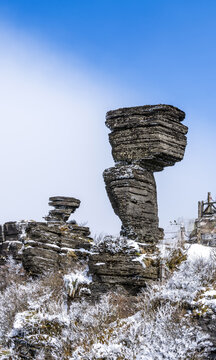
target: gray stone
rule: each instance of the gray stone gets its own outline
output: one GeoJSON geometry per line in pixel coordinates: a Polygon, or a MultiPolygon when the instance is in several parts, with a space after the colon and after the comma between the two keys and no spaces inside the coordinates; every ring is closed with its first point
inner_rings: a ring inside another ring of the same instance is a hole
{"type": "Polygon", "coordinates": [[[112,149],[113,158],[117,164],[115,167],[105,170],[103,174],[107,192],[115,213],[119,216],[122,222],[122,227],[121,234],[137,241],[157,243],[163,235],[163,230],[158,228],[158,215],[156,186],[153,173],[155,171],[161,171],[166,166],[172,166],[183,158],[186,145],[186,139],[187,127],[181,124],[185,117],[185,113],[175,107],[168,105],[147,105],[145,106],[118,109],[113,111],[109,111],[106,116],[106,124],[111,130],[109,138],[112,149]]]}
{"type": "Polygon", "coordinates": [[[106,124],[112,131],[109,136],[110,143],[112,147],[112,153],[113,157],[116,162],[125,162],[130,163],[135,162],[148,169],[154,171],[161,171],[166,166],[172,166],[183,158],[186,145],[186,136],[188,128],[179,122],[184,119],[185,115],[182,111],[172,106],[166,105],[157,105],[155,106],[149,106],[126,108],[108,112],[106,118],[106,124]]]}
{"type": "Polygon", "coordinates": [[[106,185],[106,189],[113,208],[117,216],[122,220],[122,226],[121,235],[134,239],[138,237],[140,242],[148,242],[152,243],[160,239],[162,235],[161,231],[158,227],[159,221],[158,216],[157,197],[155,180],[152,172],[144,169],[137,165],[116,165],[115,167],[105,170],[103,175],[106,185]]]}
{"type": "Polygon", "coordinates": [[[5,223],[1,228],[0,257],[0,265],[5,263],[6,259],[11,255],[16,261],[21,261],[26,271],[33,275],[37,275],[51,271],[63,269],[67,267],[72,267],[76,264],[87,260],[92,240],[89,236],[90,232],[88,227],[78,226],[74,221],[67,223],[65,221],[80,203],[77,199],[65,197],[53,197],[49,199],[57,212],[53,216],[52,209],[47,222],[25,221],[5,223]]]}
{"type": "Polygon", "coordinates": [[[89,233],[89,229],[83,227],[67,225],[68,224],[62,225],[58,223],[46,223],[30,222],[26,228],[26,235],[24,241],[23,259],[22,259],[24,268],[29,272],[35,275],[58,269],[65,269],[66,267],[87,259],[91,244],[92,239],[88,237],[89,233]]]}
{"type": "Polygon", "coordinates": [[[89,270],[92,276],[93,281],[91,287],[93,298],[98,298],[103,293],[111,290],[113,291],[117,290],[127,292],[132,295],[136,295],[141,289],[147,286],[150,282],[158,280],[160,276],[159,271],[160,273],[159,260],[155,255],[153,258],[150,254],[144,258],[142,258],[141,254],[136,252],[128,252],[126,250],[116,253],[112,253],[108,251],[94,252],[89,256],[89,270]]]}
{"type": "Polygon", "coordinates": [[[75,211],[80,205],[80,200],[70,197],[58,196],[54,196],[56,197],[50,197],[49,200],[49,205],[54,207],[55,209],[50,211],[48,215],[44,219],[50,222],[66,222],[69,218],[71,214],[75,212],[75,211]]]}

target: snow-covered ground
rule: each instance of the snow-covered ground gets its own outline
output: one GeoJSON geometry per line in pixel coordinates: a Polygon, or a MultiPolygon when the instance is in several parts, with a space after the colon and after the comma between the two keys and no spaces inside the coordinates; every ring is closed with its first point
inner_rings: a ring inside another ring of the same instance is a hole
{"type": "MultiPolygon", "coordinates": [[[[28,348],[37,347],[36,359],[46,359],[49,353],[49,359],[86,360],[106,359],[111,360],[127,359],[142,360],[163,360],[207,359],[207,352],[212,346],[209,334],[201,329],[196,319],[201,316],[211,316],[214,324],[216,313],[216,270],[215,251],[208,247],[197,244],[192,244],[182,251],[182,261],[164,283],[154,282],[137,297],[127,297],[121,294],[110,294],[102,296],[100,302],[94,304],[84,301],[72,301],[69,307],[65,306],[67,293],[77,291],[80,283],[87,287],[91,281],[84,269],[77,270],[62,277],[58,274],[51,278],[41,280],[29,281],[25,279],[19,278],[19,269],[12,261],[10,265],[13,269],[11,281],[0,294],[0,324],[1,338],[0,359],[19,359],[16,354],[16,343],[22,338],[28,348]]],[[[163,253],[163,260],[167,267],[173,253],[168,251],[163,253]]],[[[120,246],[127,249],[127,245],[123,240],[120,246]]],[[[116,249],[116,242],[111,249],[116,249]]]]}
{"type": "MultiPolygon", "coordinates": [[[[211,256],[214,252],[214,248],[208,247],[210,246],[206,246],[199,244],[193,244],[188,246],[187,257],[188,255],[188,261],[195,261],[198,259],[203,259],[207,261],[209,260],[211,256]]],[[[216,249],[215,250],[216,252],[216,249]]]]}

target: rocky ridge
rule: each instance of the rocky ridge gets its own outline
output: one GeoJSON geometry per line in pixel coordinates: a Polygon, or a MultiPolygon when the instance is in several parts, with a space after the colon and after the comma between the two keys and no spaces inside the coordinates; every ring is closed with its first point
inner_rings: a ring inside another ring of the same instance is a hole
{"type": "Polygon", "coordinates": [[[185,116],[184,112],[170,105],[149,105],[138,107],[118,109],[107,113],[106,118],[106,125],[112,130],[109,136],[113,155],[117,165],[104,171],[104,179],[107,192],[115,213],[122,221],[120,237],[116,239],[112,238],[112,245],[116,240],[119,244],[113,252],[113,247],[109,248],[110,237],[106,237],[98,246],[91,241],[89,228],[78,226],[75,221],[68,221],[70,216],[80,206],[80,200],[71,197],[57,196],[49,198],[49,205],[54,207],[45,218],[45,222],[26,221],[5,223],[1,229],[0,247],[1,263],[10,254],[18,261],[22,261],[24,268],[33,275],[38,275],[49,271],[73,267],[79,263],[87,265],[93,280],[91,285],[92,297],[98,297],[102,293],[112,288],[123,288],[128,292],[136,293],[150,281],[159,279],[161,275],[157,244],[163,236],[163,230],[159,228],[156,185],[153,172],[161,170],[166,166],[172,165],[183,158],[186,142],[187,127],[181,124],[185,116]]]}
{"type": "Polygon", "coordinates": [[[92,240],[89,236],[90,234],[89,228],[77,225],[75,221],[66,222],[70,215],[79,206],[80,201],[76,199],[68,197],[53,197],[49,199],[49,204],[57,208],[50,211],[48,216],[46,216],[47,222],[26,221],[14,222],[9,222],[3,225],[1,229],[2,239],[0,246],[1,263],[4,263],[5,259],[10,255],[18,261],[22,261],[24,267],[30,274],[37,275],[59,269],[63,269],[68,266],[73,267],[74,264],[87,258],[90,248],[92,240]]]}

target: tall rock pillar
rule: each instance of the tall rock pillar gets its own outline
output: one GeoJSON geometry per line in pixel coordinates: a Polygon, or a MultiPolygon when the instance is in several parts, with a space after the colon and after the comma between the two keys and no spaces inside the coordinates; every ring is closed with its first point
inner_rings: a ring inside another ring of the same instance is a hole
{"type": "Polygon", "coordinates": [[[112,155],[116,163],[115,167],[105,170],[103,174],[107,192],[113,208],[116,214],[122,221],[121,235],[154,246],[163,235],[163,230],[159,228],[156,185],[153,172],[157,171],[161,171],[167,166],[171,166],[183,159],[185,148],[187,143],[186,138],[188,128],[181,123],[185,117],[185,113],[177,108],[169,105],[147,105],[137,107],[123,108],[108,112],[106,115],[106,126],[112,131],[109,135],[109,140],[112,147],[112,155]]]}

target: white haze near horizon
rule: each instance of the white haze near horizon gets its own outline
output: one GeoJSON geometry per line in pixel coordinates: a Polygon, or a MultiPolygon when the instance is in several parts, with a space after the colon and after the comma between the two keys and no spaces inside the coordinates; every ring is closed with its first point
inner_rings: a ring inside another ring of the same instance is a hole
{"type": "Polygon", "coordinates": [[[115,233],[120,223],[116,216],[110,216],[111,207],[106,196],[102,175],[104,169],[113,164],[108,139],[108,130],[104,125],[104,117],[109,105],[115,103],[114,96],[99,79],[93,80],[93,76],[87,73],[85,69],[80,69],[75,58],[75,65],[66,63],[55,54],[41,47],[37,43],[32,44],[29,38],[24,38],[1,30],[0,35],[0,71],[1,85],[0,90],[1,104],[0,108],[1,130],[1,175],[0,198],[0,223],[11,220],[30,219],[39,220],[48,213],[48,198],[55,195],[72,196],[81,199],[81,205],[73,217],[79,222],[86,222],[96,232],[107,231],[113,228],[115,233]]]}
{"type": "MultiPolygon", "coordinates": [[[[0,219],[0,223],[8,221],[26,219],[41,220],[48,212],[48,198],[55,195],[72,196],[81,199],[81,205],[74,215],[74,219],[79,223],[87,223],[93,234],[101,232],[115,234],[120,230],[120,221],[114,214],[107,196],[102,176],[103,170],[113,165],[107,130],[104,124],[105,113],[110,109],[125,106],[132,106],[136,97],[134,92],[116,86],[112,87],[109,79],[91,71],[76,59],[70,63],[30,38],[10,31],[6,28],[0,28],[0,73],[1,85],[0,89],[1,103],[0,109],[1,129],[0,149],[1,153],[0,219]]],[[[201,136],[206,136],[206,145],[211,134],[204,128],[192,130],[191,137],[184,161],[156,175],[158,190],[160,225],[165,226],[168,221],[183,216],[191,218],[196,216],[197,200],[205,198],[207,191],[215,191],[213,178],[205,175],[209,170],[210,161],[206,161],[209,149],[201,152],[200,146],[201,136]],[[202,162],[204,169],[200,168],[202,162]]],[[[142,95],[143,101],[137,95],[137,104],[155,103],[150,97],[142,95]]]]}

